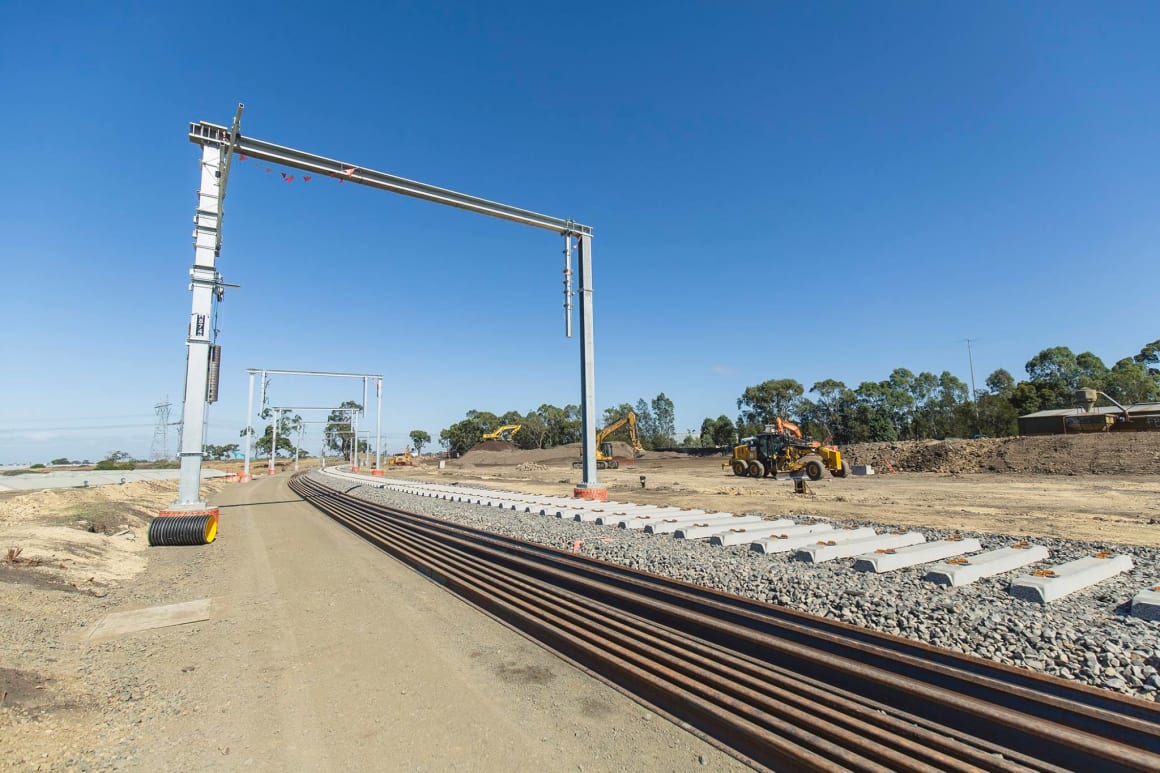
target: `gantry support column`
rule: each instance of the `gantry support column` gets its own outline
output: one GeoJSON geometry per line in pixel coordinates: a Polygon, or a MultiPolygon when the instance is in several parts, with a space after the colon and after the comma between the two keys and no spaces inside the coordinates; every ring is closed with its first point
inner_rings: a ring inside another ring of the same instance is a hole
{"type": "Polygon", "coordinates": [[[605,501],[609,498],[607,489],[599,486],[597,476],[595,439],[596,427],[596,413],[594,363],[594,343],[591,235],[582,233],[577,236],[580,292],[581,402],[583,479],[574,490],[575,497],[605,501]]]}
{"type": "Polygon", "coordinates": [[[247,403],[244,452],[244,467],[243,472],[239,478],[239,482],[246,482],[252,480],[251,469],[251,449],[254,431],[252,422],[253,410],[253,400],[254,380],[255,372],[251,370],[249,373],[249,389],[247,403]]]}
{"type": "Polygon", "coordinates": [[[187,361],[180,457],[180,478],[178,498],[171,510],[204,510],[207,504],[200,497],[201,472],[204,442],[204,424],[206,412],[206,390],[210,348],[212,341],[212,307],[218,279],[216,268],[217,249],[219,244],[221,179],[226,147],[217,143],[203,145],[201,182],[195,220],[194,240],[195,256],[191,271],[192,309],[187,335],[187,361]]]}

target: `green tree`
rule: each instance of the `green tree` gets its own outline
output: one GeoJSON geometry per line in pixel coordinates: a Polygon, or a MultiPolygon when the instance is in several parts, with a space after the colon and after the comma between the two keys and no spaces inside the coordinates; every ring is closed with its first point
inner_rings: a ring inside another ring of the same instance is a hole
{"type": "Polygon", "coordinates": [[[988,389],[992,395],[1005,399],[1009,398],[1015,389],[1016,382],[1013,376],[1005,369],[998,369],[988,376],[985,382],[988,389]]]}
{"type": "Polygon", "coordinates": [[[732,445],[737,442],[738,436],[737,430],[732,420],[727,416],[723,414],[717,418],[713,434],[714,445],[719,446],[727,446],[732,445]]]}
{"type": "Polygon", "coordinates": [[[106,458],[98,462],[94,467],[98,470],[131,470],[135,469],[136,465],[127,452],[121,451],[112,451],[107,454],[106,458]]]}
{"type": "Polygon", "coordinates": [[[854,390],[855,404],[848,421],[851,438],[851,442],[870,442],[899,440],[899,432],[891,405],[891,396],[888,382],[863,382],[854,390]]]}
{"type": "Polygon", "coordinates": [[[1126,405],[1142,402],[1148,402],[1160,399],[1160,383],[1144,362],[1137,361],[1133,358],[1125,358],[1116,362],[1103,379],[1103,391],[1119,403],[1126,405]]]}
{"type": "Polygon", "coordinates": [[[803,424],[807,426],[811,434],[822,438],[829,437],[836,443],[851,443],[848,422],[855,400],[854,394],[841,380],[825,379],[812,385],[809,393],[818,395],[816,401],[809,401],[802,411],[803,424]]]}
{"type": "MultiPolygon", "coordinates": [[[[292,436],[299,431],[302,425],[302,417],[296,414],[292,416],[283,411],[279,411],[277,421],[277,447],[273,452],[275,459],[283,450],[288,457],[294,455],[295,447],[292,436]]],[[[257,454],[269,457],[274,440],[274,423],[267,425],[262,435],[255,441],[254,446],[257,454]]],[[[263,419],[270,419],[274,412],[267,407],[258,416],[263,419]]]]}
{"type": "Polygon", "coordinates": [[[1057,407],[1053,404],[1057,397],[1057,392],[1049,385],[1039,384],[1029,381],[1018,382],[1008,398],[1018,417],[1050,408],[1057,407]]]}
{"type": "Polygon", "coordinates": [[[425,430],[412,430],[409,434],[409,436],[417,454],[421,455],[423,447],[431,443],[431,436],[425,430]]]}
{"type": "Polygon", "coordinates": [[[1099,357],[1090,352],[1084,352],[1076,356],[1077,376],[1073,387],[1088,387],[1103,390],[1104,380],[1110,371],[1099,357]]]}
{"type": "MultiPolygon", "coordinates": [[[[650,450],[655,448],[656,424],[650,405],[645,399],[641,398],[631,409],[636,417],[638,437],[643,447],[650,450]]],[[[628,439],[628,434],[627,426],[615,434],[617,438],[628,439]]]]}
{"type": "Polygon", "coordinates": [[[711,447],[715,445],[714,438],[714,431],[716,423],[714,419],[708,417],[703,420],[700,431],[700,447],[711,447]]]}
{"type": "Polygon", "coordinates": [[[484,433],[492,431],[503,424],[499,417],[492,413],[483,411],[471,410],[466,413],[466,418],[441,431],[440,436],[440,442],[454,454],[462,454],[480,442],[484,433]]]}
{"type": "Polygon", "coordinates": [[[54,459],[49,463],[54,466],[59,465],[67,465],[71,464],[70,460],[66,457],[62,457],[60,458],[54,459]]]}
{"type": "Polygon", "coordinates": [[[761,430],[767,424],[772,424],[778,416],[789,417],[796,415],[796,403],[804,392],[802,385],[794,379],[773,379],[754,386],[747,387],[737,401],[737,407],[740,412],[738,419],[739,432],[743,431],[747,434],[761,430]]]}
{"type": "Polygon", "coordinates": [[[1160,339],[1150,343],[1141,348],[1140,352],[1132,358],[1135,362],[1146,366],[1150,375],[1155,376],[1160,375],[1160,339]]]}
{"type": "Polygon", "coordinates": [[[675,405],[662,391],[651,402],[651,409],[653,421],[653,433],[652,442],[654,448],[661,448],[671,446],[676,432],[675,427],[675,405]]]}
{"type": "Polygon", "coordinates": [[[239,444],[214,445],[208,445],[205,447],[206,453],[211,459],[220,460],[226,460],[232,458],[235,452],[239,451],[239,444]]]}
{"type": "Polygon", "coordinates": [[[1017,420],[1019,413],[1008,398],[1000,394],[995,394],[984,391],[978,395],[978,432],[989,437],[998,437],[1013,436],[1018,434],[1018,427],[1017,420]]]}
{"type": "MultiPolygon", "coordinates": [[[[581,429],[580,412],[578,406],[570,405],[559,407],[544,403],[530,415],[532,431],[537,434],[535,447],[548,448],[580,441],[581,429]]],[[[519,434],[523,435],[527,428],[519,434]]]]}
{"type": "MultiPolygon", "coordinates": [[[[1042,351],[1026,363],[1026,370],[1030,380],[1037,388],[1042,409],[1066,408],[1072,405],[1074,389],[1080,384],[1081,368],[1074,353],[1068,347],[1056,346],[1042,351]]],[[[1092,364],[1089,359],[1087,365],[1089,370],[1092,364]]]]}
{"type": "Polygon", "coordinates": [[[338,409],[331,411],[327,419],[327,423],[324,429],[324,437],[327,448],[343,458],[349,458],[351,454],[351,444],[353,433],[351,417],[353,412],[361,412],[363,406],[355,401],[348,400],[341,403],[338,409]]]}
{"type": "Polygon", "coordinates": [[[538,411],[530,411],[521,423],[521,429],[512,440],[520,449],[535,449],[542,448],[548,434],[548,426],[543,417],[538,411]]]}

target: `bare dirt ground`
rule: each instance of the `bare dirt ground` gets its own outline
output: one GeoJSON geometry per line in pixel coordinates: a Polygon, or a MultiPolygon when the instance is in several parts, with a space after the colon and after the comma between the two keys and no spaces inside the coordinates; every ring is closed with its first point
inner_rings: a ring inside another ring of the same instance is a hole
{"type": "MultiPolygon", "coordinates": [[[[627,445],[617,448],[620,469],[598,471],[598,479],[614,501],[673,505],[731,512],[749,512],[773,515],[815,515],[837,520],[858,520],[907,526],[970,530],[1023,537],[1046,536],[1118,544],[1154,546],[1160,543],[1160,433],[868,444],[845,449],[853,463],[874,463],[877,474],[809,482],[811,495],[795,495],[792,480],[738,478],[721,467],[727,456],[694,457],[652,451],[634,460],[627,445]],[[936,471],[890,472],[890,468],[936,471]]],[[[482,444],[459,459],[448,460],[441,470],[433,459],[414,467],[387,469],[388,476],[452,480],[537,493],[569,495],[582,474],[571,465],[579,455],[578,447],[522,451],[498,441],[482,444]]]]}

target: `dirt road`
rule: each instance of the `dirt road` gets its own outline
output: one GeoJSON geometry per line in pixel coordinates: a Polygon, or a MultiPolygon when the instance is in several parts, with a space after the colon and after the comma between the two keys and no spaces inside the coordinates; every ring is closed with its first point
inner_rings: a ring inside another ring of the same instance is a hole
{"type": "Polygon", "coordinates": [[[104,587],[105,597],[38,587],[26,580],[41,568],[12,568],[26,579],[0,583],[4,621],[0,639],[0,676],[7,694],[0,715],[0,770],[215,770],[740,770],[742,765],[536,646],[350,534],[292,495],[281,475],[225,489],[218,498],[222,513],[219,541],[203,548],[148,548],[148,568],[131,583],[104,587]],[[85,637],[103,614],[209,598],[209,620],[93,641],[85,637]]]}

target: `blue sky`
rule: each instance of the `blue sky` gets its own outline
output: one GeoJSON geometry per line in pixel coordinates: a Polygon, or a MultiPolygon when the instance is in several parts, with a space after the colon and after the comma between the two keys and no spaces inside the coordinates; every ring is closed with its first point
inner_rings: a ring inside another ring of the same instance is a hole
{"type": "MultiPolygon", "coordinates": [[[[243,134],[593,225],[598,407],[666,394],[674,401],[680,431],[735,408],[744,387],[769,379],[881,381],[897,366],[969,377],[965,338],[973,338],[976,382],[1000,366],[1021,377],[1026,360],[1049,345],[1093,351],[1110,364],[1159,336],[1154,320],[1160,157],[1157,153],[1160,7],[1152,3],[599,3],[377,3],[371,4],[233,3],[223,7],[113,3],[8,3],[0,12],[0,134],[7,152],[0,204],[5,293],[0,309],[0,463],[149,452],[155,403],[168,396],[179,416],[199,152],[186,138],[189,121],[230,122],[237,102],[246,103],[243,134]]],[[[563,338],[560,239],[553,234],[331,180],[288,183],[242,163],[230,179],[220,271],[233,284],[221,309],[223,396],[211,409],[209,443],[233,442],[244,422],[248,367],[384,373],[386,448],[399,451],[412,428],[437,433],[472,409],[503,411],[579,402],[579,340],[563,338]]],[[[271,385],[274,402],[323,405],[362,395],[347,382],[282,378],[271,385]]]]}

